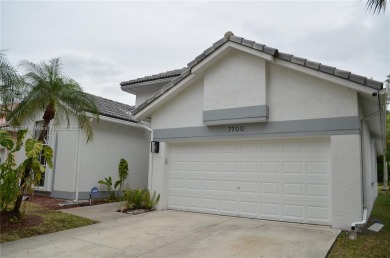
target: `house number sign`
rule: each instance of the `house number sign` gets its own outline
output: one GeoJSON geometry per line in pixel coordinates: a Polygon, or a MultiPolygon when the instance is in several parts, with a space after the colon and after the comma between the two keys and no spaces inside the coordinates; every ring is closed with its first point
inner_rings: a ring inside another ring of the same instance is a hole
{"type": "Polygon", "coordinates": [[[245,129],[244,126],[229,126],[228,128],[227,126],[228,132],[244,132],[245,129]]]}

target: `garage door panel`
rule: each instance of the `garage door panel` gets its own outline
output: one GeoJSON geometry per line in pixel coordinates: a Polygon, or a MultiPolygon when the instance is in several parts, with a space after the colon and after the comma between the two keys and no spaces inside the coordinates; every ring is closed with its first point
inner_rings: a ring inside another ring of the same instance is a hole
{"type": "Polygon", "coordinates": [[[241,161],[240,164],[240,173],[243,174],[257,174],[257,162],[253,161],[241,161]]]}
{"type": "Polygon", "coordinates": [[[193,190],[199,190],[199,192],[202,188],[201,184],[202,184],[200,179],[187,179],[186,182],[186,189],[193,190]]]}
{"type": "Polygon", "coordinates": [[[258,144],[254,143],[248,143],[246,144],[240,144],[240,153],[245,154],[252,154],[257,153],[258,148],[258,144]]]}
{"type": "Polygon", "coordinates": [[[255,218],[258,216],[258,205],[257,201],[251,201],[247,200],[249,201],[240,201],[239,204],[239,215],[242,216],[247,216],[255,218]]]}
{"type": "Polygon", "coordinates": [[[217,161],[209,161],[205,160],[207,161],[203,161],[202,166],[202,170],[206,172],[218,172],[219,170],[219,163],[221,162],[217,161]]]}
{"type": "Polygon", "coordinates": [[[235,194],[236,194],[237,190],[237,181],[235,180],[221,180],[220,183],[219,188],[221,192],[231,192],[235,194]]]}
{"type": "Polygon", "coordinates": [[[317,175],[326,175],[329,169],[328,168],[328,162],[324,161],[307,161],[306,165],[307,167],[307,174],[310,175],[310,174],[317,175]]]}
{"type": "Polygon", "coordinates": [[[242,179],[241,178],[239,185],[240,194],[241,193],[247,193],[258,194],[259,190],[259,186],[257,181],[246,181],[242,179]]]}
{"type": "Polygon", "coordinates": [[[303,205],[285,204],[287,205],[283,205],[283,217],[297,220],[303,221],[304,213],[304,207],[303,205]]]}
{"type": "Polygon", "coordinates": [[[330,195],[329,194],[330,188],[328,184],[310,183],[308,183],[307,186],[307,196],[310,197],[321,197],[325,198],[330,195]]]}
{"type": "Polygon", "coordinates": [[[199,161],[187,161],[185,165],[186,166],[186,170],[189,171],[200,171],[201,169],[201,162],[199,161]]]}
{"type": "Polygon", "coordinates": [[[304,174],[304,166],[302,161],[295,161],[289,160],[291,161],[284,161],[282,165],[283,169],[282,172],[283,174],[292,175],[299,175],[304,174]]]}
{"type": "Polygon", "coordinates": [[[280,143],[278,142],[267,142],[265,143],[260,143],[258,149],[257,149],[259,153],[265,154],[269,154],[273,155],[280,152],[280,143]]]}
{"type": "Polygon", "coordinates": [[[171,171],[184,171],[186,168],[186,163],[183,159],[183,161],[177,160],[172,160],[171,163],[171,171]]]}
{"type": "Polygon", "coordinates": [[[264,182],[260,183],[260,193],[263,195],[278,195],[280,194],[279,183],[280,182],[264,182]]]}
{"type": "Polygon", "coordinates": [[[282,146],[283,152],[295,153],[295,155],[302,154],[303,152],[303,143],[299,142],[284,142],[286,143],[282,143],[282,146]]]}
{"type": "Polygon", "coordinates": [[[172,190],[183,189],[184,189],[185,183],[185,179],[180,179],[172,178],[170,181],[170,186],[172,190]]]}
{"type": "Polygon", "coordinates": [[[328,140],[312,140],[254,141],[223,143],[215,143],[179,144],[171,146],[169,181],[169,208],[181,210],[195,211],[216,214],[265,219],[321,224],[330,225],[330,168],[329,155],[330,145],[328,140]]]}
{"type": "Polygon", "coordinates": [[[302,183],[283,183],[283,195],[296,196],[303,196],[304,192],[304,187],[302,183]]]}
{"type": "Polygon", "coordinates": [[[265,161],[259,162],[260,164],[258,168],[258,171],[263,174],[272,174],[272,175],[280,173],[280,162],[276,160],[267,160],[269,161],[265,161]]]}
{"type": "Polygon", "coordinates": [[[278,219],[280,216],[280,204],[276,203],[268,202],[270,203],[264,202],[260,204],[260,211],[259,218],[271,218],[278,219]]]}
{"type": "Polygon", "coordinates": [[[307,156],[317,155],[324,156],[329,156],[329,146],[326,141],[311,141],[306,143],[306,150],[307,156]]]}

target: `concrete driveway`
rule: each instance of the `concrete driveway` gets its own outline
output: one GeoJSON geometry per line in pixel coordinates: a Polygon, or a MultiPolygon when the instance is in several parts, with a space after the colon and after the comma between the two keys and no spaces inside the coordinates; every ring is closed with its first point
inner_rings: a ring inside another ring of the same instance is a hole
{"type": "Polygon", "coordinates": [[[156,211],[134,216],[130,216],[105,221],[101,223],[89,226],[16,241],[1,245],[1,257],[116,257],[325,257],[340,231],[328,227],[239,218],[173,211],[156,211]]]}

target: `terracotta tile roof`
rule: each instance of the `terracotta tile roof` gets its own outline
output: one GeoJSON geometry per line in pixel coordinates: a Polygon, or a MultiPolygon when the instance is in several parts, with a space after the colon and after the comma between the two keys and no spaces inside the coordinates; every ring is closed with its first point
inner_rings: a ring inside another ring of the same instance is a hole
{"type": "MultiPolygon", "coordinates": [[[[303,58],[295,56],[291,54],[280,52],[276,49],[244,38],[235,36],[231,31],[225,33],[224,37],[216,42],[193,60],[188,63],[187,67],[179,70],[174,70],[172,77],[176,77],[173,80],[132,111],[132,114],[136,114],[162,95],[186,77],[191,74],[191,69],[216,50],[227,42],[231,42],[271,55],[276,58],[299,65],[315,70],[332,75],[349,81],[354,82],[373,89],[379,90],[383,88],[383,82],[373,80],[366,77],[351,73],[351,72],[342,70],[303,58]],[[178,71],[180,71],[180,75],[176,75],[178,71]]],[[[160,74],[144,77],[149,79],[146,80],[152,80],[151,77],[162,75],[160,74]]]]}

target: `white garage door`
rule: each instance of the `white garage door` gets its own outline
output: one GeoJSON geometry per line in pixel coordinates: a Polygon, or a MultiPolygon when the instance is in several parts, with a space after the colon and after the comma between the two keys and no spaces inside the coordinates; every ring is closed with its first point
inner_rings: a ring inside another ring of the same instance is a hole
{"type": "Polygon", "coordinates": [[[312,139],[310,140],[288,141],[251,141],[215,143],[188,143],[171,145],[169,168],[169,193],[168,208],[172,209],[235,216],[297,222],[330,225],[330,201],[330,142],[326,139],[312,139]]]}

